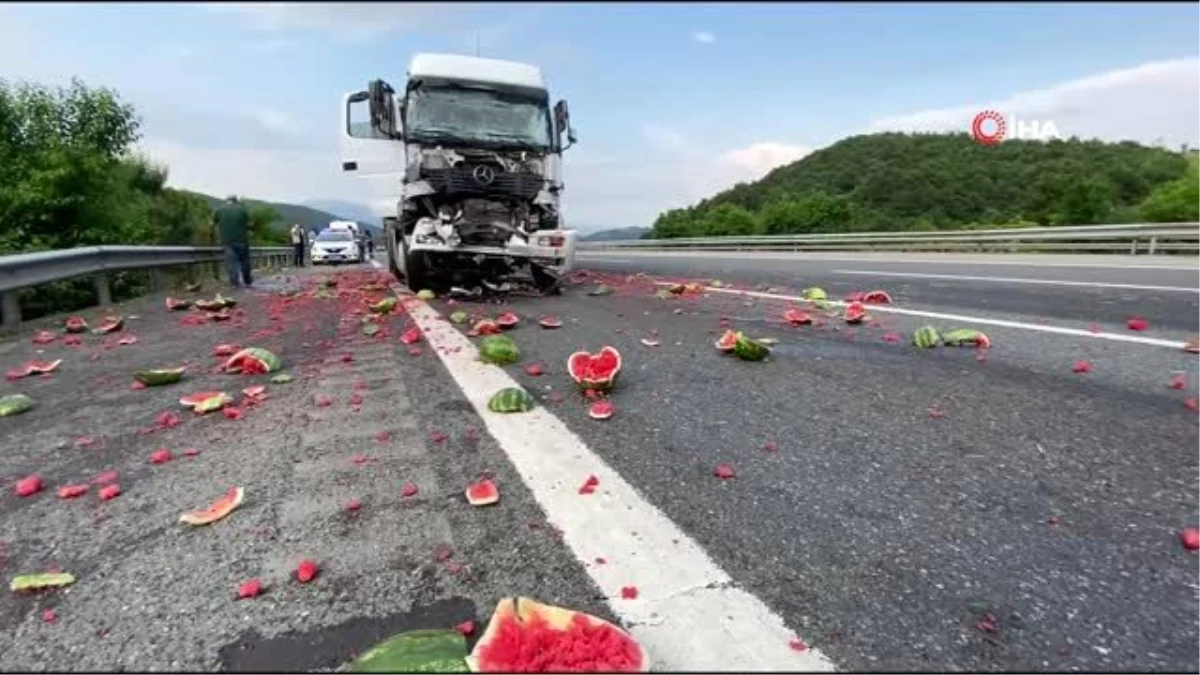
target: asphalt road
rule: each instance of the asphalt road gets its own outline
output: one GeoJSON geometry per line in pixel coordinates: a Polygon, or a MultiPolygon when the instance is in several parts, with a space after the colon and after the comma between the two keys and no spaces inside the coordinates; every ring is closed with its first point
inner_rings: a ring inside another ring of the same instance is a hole
{"type": "MultiPolygon", "coordinates": [[[[763,602],[812,652],[849,671],[1197,671],[1198,665],[1197,555],[1179,545],[1179,529],[1197,524],[1197,415],[1185,403],[1198,394],[1197,356],[1170,345],[1198,333],[1195,270],[997,265],[979,261],[815,260],[616,255],[581,259],[594,272],[556,298],[508,297],[503,305],[438,299],[427,305],[444,316],[464,308],[477,317],[512,310],[524,319],[510,334],[523,351],[520,363],[505,368],[563,428],[523,436],[478,414],[479,385],[444,337],[429,333],[418,357],[396,339],[409,320],[399,313],[375,340],[359,335],[352,282],[341,300],[296,300],[284,308],[270,290],[244,294],[245,325],[178,326],[155,297],[135,304],[137,346],[104,349],[89,335],[82,349],[51,345],[46,355],[65,358],[61,374],[6,384],[37,399],[35,410],[0,422],[0,466],[6,492],[0,499],[0,568],[8,576],[56,565],[80,575],[76,586],[40,597],[0,599],[0,669],[327,669],[390,631],[485,619],[497,598],[518,593],[599,613],[643,630],[634,608],[607,588],[635,575],[688,578],[690,565],[717,565],[733,587],[763,602]],[[128,375],[138,367],[190,358],[207,369],[216,342],[241,341],[272,324],[282,331],[259,339],[285,356],[298,381],[269,387],[271,397],[239,421],[191,418],[175,429],[138,434],[181,393],[216,385],[232,391],[255,379],[197,371],[180,385],[130,392],[128,375]],[[836,296],[882,287],[908,315],[874,310],[872,322],[851,328],[834,317],[804,328],[780,322],[788,294],[817,284],[836,296]],[[547,478],[513,466],[554,450],[596,457],[633,489],[604,503],[632,515],[594,516],[574,473],[557,476],[565,491],[551,494],[547,478]],[[592,420],[564,372],[569,353],[609,344],[624,355],[612,420],[592,420]],[[208,530],[186,531],[174,521],[182,510],[199,507],[235,482],[247,486],[247,504],[208,530]],[[660,515],[679,529],[677,541],[643,539],[643,548],[580,557],[587,546],[619,541],[612,529],[660,515]],[[992,349],[915,349],[907,341],[916,326],[985,329],[992,349]],[[739,362],[712,347],[726,326],[780,341],[766,363],[739,362]],[[57,500],[52,491],[110,468],[120,471],[123,494],[111,502],[57,500]],[[496,474],[504,496],[500,507],[478,510],[462,504],[461,487],[485,469],[496,474]],[[668,300],[653,297],[661,278],[722,279],[731,289],[668,300]],[[20,500],[7,485],[34,471],[47,478],[47,493],[20,500]],[[302,555],[320,561],[324,575],[307,587],[287,578],[302,555]],[[235,586],[253,575],[268,581],[268,593],[253,600],[234,600],[235,586]],[[159,467],[145,463],[155,447],[203,449],[159,467]],[[558,331],[536,326],[543,313],[564,319],[558,331]],[[586,295],[598,280],[617,289],[608,297],[586,295]],[[449,542],[457,557],[438,562],[431,552],[449,542]],[[942,275],[935,278],[849,273],[845,270],[942,275]],[[663,553],[693,542],[705,555],[663,553]],[[1125,320],[1145,316],[1149,330],[1129,331],[1125,320]],[[356,517],[339,507],[353,497],[364,502],[356,517]],[[718,463],[735,468],[732,480],[713,477],[718,463]],[[421,487],[415,499],[399,497],[408,480],[421,487]],[[321,393],[335,402],[323,409],[312,402],[321,393]],[[75,448],[85,433],[101,441],[75,448]],[[1082,359],[1093,371],[1072,372],[1082,359]]],[[[25,334],[0,346],[6,369],[35,354],[25,334]]],[[[684,626],[675,630],[679,651],[707,635],[684,626]]],[[[687,660],[661,645],[651,659],[667,666],[687,660]]],[[[680,613],[700,606],[681,592],[680,613]]]]}

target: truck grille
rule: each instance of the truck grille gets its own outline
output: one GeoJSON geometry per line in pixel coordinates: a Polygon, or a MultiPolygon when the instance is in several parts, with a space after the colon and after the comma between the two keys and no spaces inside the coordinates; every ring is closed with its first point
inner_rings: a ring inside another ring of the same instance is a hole
{"type": "Polygon", "coordinates": [[[425,178],[435,190],[457,195],[502,196],[511,196],[531,200],[543,186],[543,177],[531,172],[506,172],[493,165],[461,165],[447,169],[424,170],[425,178]],[[483,184],[477,179],[476,168],[485,167],[491,171],[494,177],[489,183],[483,184]]]}

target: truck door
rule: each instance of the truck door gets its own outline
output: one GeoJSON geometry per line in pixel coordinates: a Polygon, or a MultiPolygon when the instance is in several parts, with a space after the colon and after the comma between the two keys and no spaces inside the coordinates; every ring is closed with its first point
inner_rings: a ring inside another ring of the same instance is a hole
{"type": "Polygon", "coordinates": [[[343,99],[340,140],[343,172],[365,179],[375,199],[372,204],[381,215],[393,215],[402,192],[402,183],[405,167],[405,157],[399,110],[393,88],[381,79],[370,82],[366,90],[346,94],[343,99]]]}

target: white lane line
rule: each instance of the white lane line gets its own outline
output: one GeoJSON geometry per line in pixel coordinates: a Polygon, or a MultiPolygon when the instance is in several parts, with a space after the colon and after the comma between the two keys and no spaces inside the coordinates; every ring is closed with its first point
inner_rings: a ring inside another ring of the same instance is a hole
{"type": "MultiPolygon", "coordinates": [[[[870,305],[870,312],[885,313],[941,319],[970,324],[989,325],[1065,335],[1180,349],[1185,348],[1185,342],[1138,336],[1100,332],[1094,333],[1088,330],[962,315],[918,310],[905,309],[883,305],[870,305]]],[[[744,290],[719,288],[704,286],[706,292],[724,293],[752,297],[793,301],[803,301],[803,297],[744,290]]],[[[834,306],[846,306],[844,302],[832,300],[828,302],[834,306]]],[[[673,282],[655,282],[660,286],[674,286],[673,282]]]]}
{"type": "Polygon", "coordinates": [[[853,275],[901,277],[992,282],[999,283],[1055,285],[1157,291],[1200,293],[1200,287],[1184,287],[1091,282],[1019,278],[949,275],[868,270],[834,269],[833,273],[853,275]]]}
{"type": "Polygon", "coordinates": [[[867,255],[855,257],[831,256],[804,253],[737,251],[578,251],[577,257],[607,258],[613,256],[638,257],[682,257],[727,259],[732,258],[749,259],[825,262],[842,262],[902,264],[991,265],[1042,267],[1163,270],[1174,271],[1200,271],[1200,265],[1141,264],[1116,261],[1108,262],[1081,262],[1030,260],[994,260],[975,258],[924,258],[886,257],[878,255],[867,255]]]}
{"type": "Polygon", "coordinates": [[[490,396],[502,388],[521,386],[502,369],[479,362],[477,348],[434,309],[396,286],[406,309],[546,513],[548,520],[561,529],[564,540],[606,597],[611,608],[646,649],[655,670],[673,672],[834,671],[833,663],[815,648],[796,653],[788,644],[796,635],[760,599],[734,586],[731,578],[691,539],[589,448],[544,406],[522,414],[497,414],[486,409],[490,396]],[[595,494],[583,496],[577,491],[591,474],[601,481],[595,494]],[[638,587],[636,600],[621,599],[624,586],[638,587]],[[607,565],[593,564],[597,556],[607,558],[607,565]]]}

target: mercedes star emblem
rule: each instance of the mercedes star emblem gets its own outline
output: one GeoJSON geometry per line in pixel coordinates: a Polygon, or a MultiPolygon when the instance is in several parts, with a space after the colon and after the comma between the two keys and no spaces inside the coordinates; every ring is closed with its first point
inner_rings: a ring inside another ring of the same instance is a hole
{"type": "Polygon", "coordinates": [[[473,170],[472,175],[475,181],[482,186],[487,186],[493,183],[496,177],[496,173],[494,169],[489,166],[483,165],[479,165],[473,170]]]}

